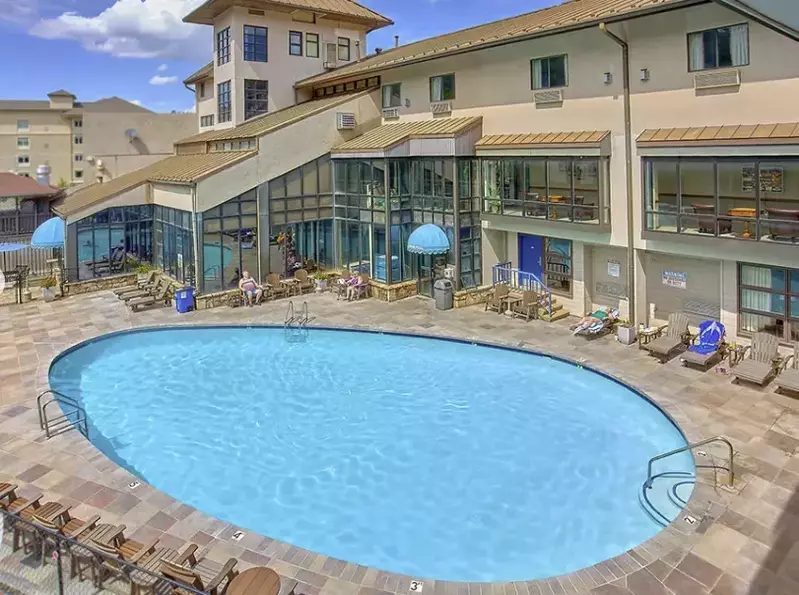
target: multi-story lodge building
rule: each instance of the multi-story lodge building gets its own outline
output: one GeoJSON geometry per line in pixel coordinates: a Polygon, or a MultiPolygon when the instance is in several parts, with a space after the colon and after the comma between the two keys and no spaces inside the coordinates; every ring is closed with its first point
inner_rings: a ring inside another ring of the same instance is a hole
{"type": "Polygon", "coordinates": [[[446,231],[453,248],[446,260],[460,290],[490,284],[496,266],[536,276],[573,313],[607,305],[642,323],[683,310],[695,320],[713,318],[725,322],[730,338],[764,330],[786,341],[799,339],[799,110],[793,98],[799,90],[799,65],[785,58],[797,50],[799,18],[759,0],[574,0],[547,9],[368,54],[365,34],[391,21],[349,0],[208,1],[185,18],[214,27],[215,60],[187,80],[196,90],[200,133],[176,143],[174,155],[141,170],[81,189],[57,208],[68,223],[68,256],[72,266],[98,255],[81,247],[107,230],[111,246],[119,238],[153,245],[154,262],[207,293],[227,288],[245,268],[260,275],[284,271],[285,247],[277,240],[291,236],[298,255],[326,265],[369,271],[377,284],[412,284],[434,264],[406,253],[407,236],[422,223],[436,223],[446,231]]]}

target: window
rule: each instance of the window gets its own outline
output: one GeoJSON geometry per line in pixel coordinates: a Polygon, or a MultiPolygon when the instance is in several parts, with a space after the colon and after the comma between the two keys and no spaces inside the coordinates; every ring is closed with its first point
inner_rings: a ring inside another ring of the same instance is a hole
{"type": "Polygon", "coordinates": [[[401,83],[394,83],[396,84],[384,85],[382,89],[382,107],[384,108],[401,107],[401,83]]]}
{"type": "Polygon", "coordinates": [[[799,270],[746,264],[740,263],[738,279],[739,291],[739,329],[744,333],[764,332],[774,335],[782,341],[791,342],[799,340],[799,270]]]}
{"type": "Polygon", "coordinates": [[[17,123],[17,130],[21,130],[20,131],[29,129],[29,121],[27,120],[18,120],[17,123]]]}
{"type": "Polygon", "coordinates": [[[568,85],[568,64],[566,55],[560,55],[545,58],[535,59],[531,60],[531,74],[532,86],[533,90],[563,87],[568,85]]]}
{"type": "Polygon", "coordinates": [[[268,112],[268,81],[254,80],[245,80],[245,120],[268,112]]]}
{"type": "Polygon", "coordinates": [[[217,33],[217,65],[222,66],[230,61],[230,28],[228,27],[217,33]]]}
{"type": "Polygon", "coordinates": [[[77,180],[83,179],[83,171],[81,170],[76,170],[74,173],[74,179],[79,179],[77,180]]]}
{"type": "Polygon", "coordinates": [[[198,95],[200,99],[206,98],[205,97],[205,82],[202,82],[198,84],[197,89],[198,95]]]}
{"type": "Polygon", "coordinates": [[[17,165],[20,166],[25,166],[30,164],[30,157],[27,155],[18,155],[17,158],[17,165]]]}
{"type": "Polygon", "coordinates": [[[249,61],[264,62],[268,61],[267,43],[268,37],[268,28],[244,25],[244,60],[249,61]]]}
{"type": "Polygon", "coordinates": [[[343,61],[350,61],[350,38],[338,37],[338,60],[343,61]]]}
{"type": "Polygon", "coordinates": [[[293,56],[302,56],[302,48],[303,36],[302,32],[294,31],[289,31],[289,54],[293,56]]]}
{"type": "Polygon", "coordinates": [[[436,102],[455,99],[455,74],[447,74],[445,75],[434,76],[430,78],[430,102],[436,102]]]}
{"type": "Polygon", "coordinates": [[[218,122],[221,123],[231,121],[232,117],[231,94],[231,81],[225,81],[217,85],[218,111],[218,122]]]}
{"type": "Polygon", "coordinates": [[[75,135],[74,138],[74,144],[78,145],[83,144],[83,136],[81,135],[75,135]]]}
{"type": "Polygon", "coordinates": [[[77,119],[73,121],[73,124],[74,128],[81,128],[83,127],[83,123],[82,119],[77,119]]]}
{"type": "Polygon", "coordinates": [[[25,172],[20,172],[22,173],[17,174],[23,177],[30,178],[30,174],[25,172]]]}
{"type": "Polygon", "coordinates": [[[17,148],[20,149],[29,149],[30,147],[30,141],[29,137],[17,137],[17,148]]]}
{"type": "Polygon", "coordinates": [[[82,162],[83,160],[83,155],[79,153],[76,153],[74,156],[74,161],[77,162],[82,162]]]}
{"type": "Polygon", "coordinates": [[[735,25],[688,34],[689,58],[689,71],[697,71],[711,69],[744,66],[749,64],[749,53],[748,24],[735,25]]]}
{"type": "Polygon", "coordinates": [[[644,160],[644,200],[646,229],[651,231],[712,236],[737,239],[799,244],[799,198],[794,190],[794,184],[799,184],[799,158],[740,158],[686,157],[682,158],[652,158],[644,160]]]}
{"type": "Polygon", "coordinates": [[[212,113],[211,115],[201,116],[200,121],[200,126],[203,127],[209,127],[214,125],[214,116],[212,113]]]}
{"type": "Polygon", "coordinates": [[[306,33],[306,57],[315,58],[319,58],[319,35],[314,33],[306,33]]]}
{"type": "Polygon", "coordinates": [[[554,292],[571,296],[572,288],[572,244],[571,240],[552,238],[547,237],[545,243],[546,247],[545,252],[545,256],[546,260],[544,272],[544,283],[554,292]]]}

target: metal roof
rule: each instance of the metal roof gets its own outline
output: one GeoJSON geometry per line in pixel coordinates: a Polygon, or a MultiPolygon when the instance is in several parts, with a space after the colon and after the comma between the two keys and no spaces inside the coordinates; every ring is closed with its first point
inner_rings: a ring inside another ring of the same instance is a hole
{"type": "Polygon", "coordinates": [[[799,123],[779,123],[775,124],[728,125],[682,128],[672,128],[650,129],[645,130],[637,137],[637,145],[646,147],[669,146],[757,145],[799,144],[799,123]]]}
{"type": "Polygon", "coordinates": [[[414,138],[452,138],[482,123],[482,116],[477,117],[449,118],[395,123],[380,126],[333,149],[333,153],[373,151],[386,149],[414,138]]]}
{"type": "Polygon", "coordinates": [[[598,147],[611,131],[576,131],[574,132],[551,132],[524,134],[492,135],[482,137],[476,144],[474,148],[485,149],[516,148],[550,146],[591,147],[598,147]]]}
{"type": "Polygon", "coordinates": [[[0,198],[14,197],[21,198],[54,197],[61,193],[59,188],[54,187],[41,184],[34,179],[13,173],[7,172],[0,172],[0,198]]]}
{"type": "Polygon", "coordinates": [[[213,76],[214,64],[213,60],[192,74],[183,81],[184,84],[187,85],[195,83],[203,79],[213,76]]]}

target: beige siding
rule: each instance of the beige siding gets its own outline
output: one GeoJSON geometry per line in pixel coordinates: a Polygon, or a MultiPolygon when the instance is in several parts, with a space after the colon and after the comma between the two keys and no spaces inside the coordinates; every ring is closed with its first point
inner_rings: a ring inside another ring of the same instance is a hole
{"type": "Polygon", "coordinates": [[[685,312],[694,326],[705,319],[720,319],[721,301],[720,275],[722,266],[719,261],[696,259],[657,253],[646,253],[644,274],[646,279],[646,307],[651,319],[664,321],[668,319],[669,315],[676,312],[685,312]],[[687,276],[685,289],[663,284],[663,273],[683,273],[687,276]]]}
{"type": "Polygon", "coordinates": [[[190,186],[170,184],[151,183],[152,198],[154,204],[185,211],[193,211],[192,200],[192,194],[193,188],[190,186]]]}

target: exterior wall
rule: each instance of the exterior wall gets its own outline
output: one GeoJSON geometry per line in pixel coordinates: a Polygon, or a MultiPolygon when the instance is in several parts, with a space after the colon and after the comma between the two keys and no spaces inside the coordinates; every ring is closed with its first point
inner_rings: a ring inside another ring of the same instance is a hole
{"type": "MultiPolygon", "coordinates": [[[[215,119],[215,128],[222,129],[244,122],[244,79],[269,80],[269,111],[276,111],[295,104],[294,82],[323,72],[324,52],[324,41],[336,42],[339,36],[351,39],[351,62],[356,59],[355,41],[360,41],[361,55],[366,53],[366,32],[353,25],[326,18],[318,19],[316,24],[293,21],[289,14],[267,11],[265,16],[250,15],[247,8],[233,7],[218,17],[214,27],[214,96],[217,84],[230,80],[232,97],[232,122],[219,124],[215,119]],[[268,62],[253,62],[243,60],[243,29],[245,25],[268,27],[268,62]],[[231,61],[221,66],[216,63],[216,33],[230,26],[231,48],[231,61]],[[305,57],[305,33],[317,33],[320,37],[320,50],[318,59],[305,57]],[[303,56],[289,56],[289,31],[303,32],[303,56]]],[[[214,111],[216,111],[216,99],[214,99],[214,111]]]]}
{"type": "Polygon", "coordinates": [[[153,204],[159,205],[179,210],[192,212],[193,208],[192,191],[192,186],[172,184],[152,183],[151,185],[153,204]]]}
{"type": "Polygon", "coordinates": [[[200,82],[195,84],[196,108],[197,125],[200,131],[210,130],[214,127],[204,127],[200,125],[201,117],[212,115],[214,116],[214,124],[216,124],[216,87],[213,77],[209,77],[200,82]],[[199,90],[201,83],[204,83],[204,97],[200,98],[199,90]]]}
{"type": "Polygon", "coordinates": [[[105,179],[114,178],[126,173],[139,169],[172,154],[174,142],[197,132],[197,121],[194,114],[129,113],[124,114],[88,112],[83,116],[83,145],[79,147],[83,156],[82,168],[86,182],[93,182],[100,172],[105,179]],[[137,133],[137,137],[130,140],[125,132],[133,128],[137,133]],[[97,160],[102,160],[103,169],[98,173],[97,160]],[[94,164],[87,160],[90,156],[95,158],[94,164]]]}
{"type": "Polygon", "coordinates": [[[149,185],[145,183],[137,187],[106,200],[86,208],[67,217],[66,222],[68,224],[75,223],[98,212],[109,208],[123,206],[130,206],[146,204],[152,204],[152,194],[149,185]]]}
{"type": "Polygon", "coordinates": [[[72,182],[72,157],[71,122],[64,117],[62,111],[42,109],[25,111],[19,110],[0,111],[0,171],[13,171],[19,173],[27,173],[33,178],[38,165],[49,164],[51,168],[51,183],[55,184],[61,179],[67,182],[72,182]],[[29,138],[30,148],[26,150],[17,148],[17,139],[21,135],[29,138]],[[25,166],[18,166],[17,155],[29,155],[31,164],[25,166]],[[17,131],[17,120],[29,120],[29,129],[25,131],[17,131]]]}

